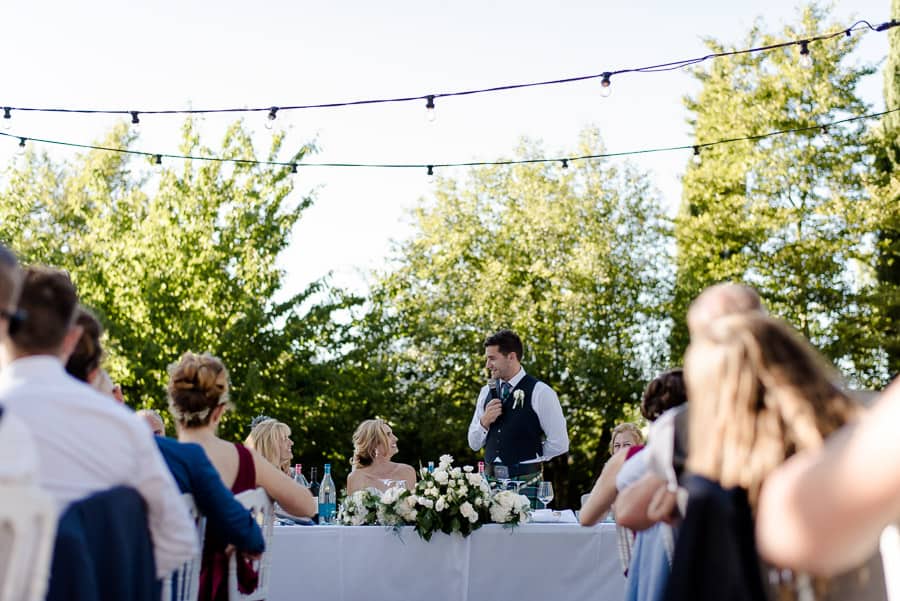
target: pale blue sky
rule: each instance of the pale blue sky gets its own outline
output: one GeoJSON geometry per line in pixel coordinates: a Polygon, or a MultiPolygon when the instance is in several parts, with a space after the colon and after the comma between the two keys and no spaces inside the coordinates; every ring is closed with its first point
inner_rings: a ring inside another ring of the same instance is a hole
{"type": "MultiPolygon", "coordinates": [[[[265,106],[424,94],[595,73],[704,55],[703,36],[738,42],[760,14],[772,28],[793,18],[796,6],[782,0],[762,0],[752,3],[707,0],[610,2],[598,1],[559,2],[511,1],[262,2],[164,0],[155,2],[6,0],[0,50],[3,66],[0,82],[0,105],[135,108],[265,106]]],[[[598,126],[610,151],[690,143],[681,97],[694,88],[687,73],[618,76],[609,99],[599,97],[597,81],[437,101],[437,122],[427,125],[421,103],[280,113],[278,123],[291,126],[290,142],[300,144],[315,136],[322,150],[312,161],[407,162],[448,162],[509,157],[521,136],[543,139],[548,152],[572,152],[580,130],[590,123],[598,126]]],[[[288,293],[331,271],[336,284],[362,288],[364,272],[382,265],[393,240],[409,234],[404,212],[432,191],[422,171],[318,168],[300,171],[297,190],[316,190],[316,204],[304,213],[283,263],[288,293]]],[[[11,133],[86,143],[98,139],[112,122],[107,117],[15,114],[11,133]]],[[[650,172],[669,206],[677,205],[686,153],[667,153],[632,160],[650,172]]],[[[143,117],[137,149],[176,153],[179,117],[143,117]]],[[[834,3],[836,17],[856,16],[878,23],[889,19],[890,0],[840,0],[834,3]]],[[[857,55],[860,60],[879,61],[887,51],[886,34],[868,33],[857,55]]],[[[863,94],[877,109],[882,106],[880,73],[865,83],[863,94]]],[[[228,118],[208,117],[203,124],[213,147],[220,139],[228,118]]],[[[248,117],[264,143],[263,114],[248,117]]],[[[0,142],[0,161],[6,162],[16,142],[0,142]]],[[[71,151],[51,150],[63,157],[71,151]]]]}

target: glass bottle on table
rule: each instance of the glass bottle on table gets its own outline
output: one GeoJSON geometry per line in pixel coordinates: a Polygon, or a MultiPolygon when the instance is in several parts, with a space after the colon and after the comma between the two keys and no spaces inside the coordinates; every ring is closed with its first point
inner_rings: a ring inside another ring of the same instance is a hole
{"type": "Polygon", "coordinates": [[[319,524],[333,524],[335,519],[337,493],[331,474],[331,465],[326,463],[324,467],[324,473],[322,481],[319,488],[318,499],[319,524]]]}
{"type": "Polygon", "coordinates": [[[317,480],[317,467],[310,467],[310,477],[308,487],[313,496],[317,498],[319,491],[319,484],[317,480]]]}
{"type": "Polygon", "coordinates": [[[295,464],[294,474],[293,478],[295,482],[307,488],[310,488],[310,485],[303,474],[302,469],[302,464],[295,464]]]}

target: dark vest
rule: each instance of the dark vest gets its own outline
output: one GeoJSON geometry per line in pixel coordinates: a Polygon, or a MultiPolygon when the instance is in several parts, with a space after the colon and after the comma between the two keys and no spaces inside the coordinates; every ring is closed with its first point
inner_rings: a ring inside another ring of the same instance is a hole
{"type": "MultiPolygon", "coordinates": [[[[485,450],[485,461],[490,464],[499,456],[505,465],[514,465],[526,460],[534,459],[542,455],[544,434],[537,415],[532,406],[532,393],[538,380],[527,373],[512,390],[502,406],[503,412],[491,425],[486,439],[485,450]],[[524,398],[521,405],[513,409],[515,390],[523,390],[524,398]]],[[[484,402],[485,407],[491,399],[490,391],[484,402]]]]}

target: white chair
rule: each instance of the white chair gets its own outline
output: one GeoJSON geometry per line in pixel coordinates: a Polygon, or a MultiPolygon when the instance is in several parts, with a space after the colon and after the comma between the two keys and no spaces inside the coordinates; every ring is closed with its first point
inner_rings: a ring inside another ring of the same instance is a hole
{"type": "Polygon", "coordinates": [[[35,486],[21,485],[0,486],[0,545],[0,601],[36,601],[44,599],[47,589],[54,540],[59,516],[55,501],[47,494],[35,486]]]}
{"type": "Polygon", "coordinates": [[[266,548],[260,559],[254,563],[258,574],[258,584],[255,590],[247,594],[241,593],[238,588],[236,554],[232,554],[229,560],[228,593],[230,601],[260,601],[266,598],[268,594],[270,563],[270,547],[272,539],[274,520],[274,505],[266,492],[262,487],[237,494],[235,498],[250,512],[261,528],[266,548]]]}
{"type": "Polygon", "coordinates": [[[199,588],[199,576],[202,560],[202,553],[205,535],[206,517],[200,514],[192,495],[185,492],[182,497],[195,523],[199,542],[197,555],[186,562],[163,580],[161,596],[161,601],[197,601],[199,588]]]}

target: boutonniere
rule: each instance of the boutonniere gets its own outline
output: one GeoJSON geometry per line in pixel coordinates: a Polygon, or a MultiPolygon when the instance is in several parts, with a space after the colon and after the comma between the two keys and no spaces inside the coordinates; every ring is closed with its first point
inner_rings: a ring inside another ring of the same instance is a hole
{"type": "Polygon", "coordinates": [[[515,390],[513,394],[513,398],[514,400],[513,405],[513,409],[523,406],[524,402],[524,398],[525,394],[523,390],[515,390]]]}

